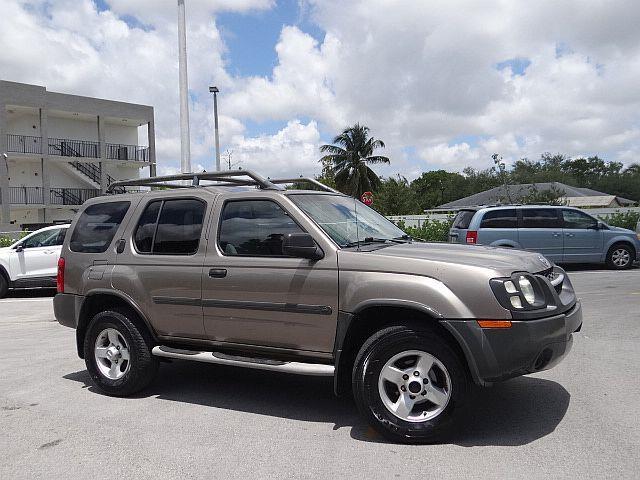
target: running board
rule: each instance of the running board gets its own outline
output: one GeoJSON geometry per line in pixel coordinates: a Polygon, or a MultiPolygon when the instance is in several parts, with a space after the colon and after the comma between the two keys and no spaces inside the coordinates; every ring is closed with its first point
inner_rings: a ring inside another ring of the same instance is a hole
{"type": "Polygon", "coordinates": [[[333,376],[335,369],[333,365],[292,362],[284,362],[265,359],[251,358],[229,355],[217,352],[195,351],[189,350],[177,349],[165,346],[157,346],[152,349],[152,354],[156,356],[175,359],[187,360],[241,367],[303,375],[318,376],[333,376]]]}

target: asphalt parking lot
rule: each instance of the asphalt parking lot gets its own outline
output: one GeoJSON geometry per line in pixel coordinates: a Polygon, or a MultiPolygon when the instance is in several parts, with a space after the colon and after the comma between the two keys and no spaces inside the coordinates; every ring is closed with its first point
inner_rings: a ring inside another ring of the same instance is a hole
{"type": "Polygon", "coordinates": [[[584,325],[568,358],[553,370],[513,380],[476,392],[464,420],[465,428],[444,444],[421,446],[387,444],[363,423],[351,403],[333,398],[331,380],[182,362],[162,365],[160,375],[151,388],[135,398],[122,399],[103,396],[92,386],[83,361],[76,357],[74,331],[54,322],[50,292],[20,293],[0,301],[0,479],[175,478],[323,478],[389,479],[394,478],[639,478],[640,467],[640,268],[625,272],[583,269],[569,273],[584,306],[584,325]]]}

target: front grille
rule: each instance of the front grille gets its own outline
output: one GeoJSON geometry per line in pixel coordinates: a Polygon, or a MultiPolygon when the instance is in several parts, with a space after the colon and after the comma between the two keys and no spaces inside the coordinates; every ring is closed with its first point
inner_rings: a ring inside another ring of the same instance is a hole
{"type": "Polygon", "coordinates": [[[542,271],[537,274],[546,277],[552,284],[557,293],[561,292],[564,279],[564,274],[556,271],[555,272],[553,267],[542,271]]]}

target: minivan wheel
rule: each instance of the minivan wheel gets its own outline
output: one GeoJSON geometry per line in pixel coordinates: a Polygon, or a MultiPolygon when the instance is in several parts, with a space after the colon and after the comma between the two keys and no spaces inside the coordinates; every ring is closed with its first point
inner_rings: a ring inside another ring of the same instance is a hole
{"type": "Polygon", "coordinates": [[[623,244],[619,244],[611,247],[607,255],[606,263],[610,268],[620,270],[631,268],[633,261],[633,251],[631,247],[623,244]]]}
{"type": "Polygon", "coordinates": [[[443,337],[430,330],[421,330],[404,326],[394,326],[379,331],[365,342],[356,358],[353,374],[354,398],[359,409],[374,429],[392,441],[407,443],[427,443],[442,439],[452,428],[455,418],[470,391],[470,382],[462,362],[443,337]]]}
{"type": "Polygon", "coordinates": [[[152,347],[145,337],[124,312],[110,311],[103,311],[94,316],[90,323],[85,336],[84,347],[84,356],[87,369],[96,385],[107,394],[115,396],[127,396],[143,389],[153,381],[158,368],[158,359],[151,354],[152,347]]]}

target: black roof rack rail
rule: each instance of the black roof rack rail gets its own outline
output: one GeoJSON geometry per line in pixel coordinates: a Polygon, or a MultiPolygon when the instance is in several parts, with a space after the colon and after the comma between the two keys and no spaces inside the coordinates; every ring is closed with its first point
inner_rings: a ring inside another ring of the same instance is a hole
{"type": "Polygon", "coordinates": [[[191,181],[191,187],[195,187],[199,186],[201,180],[220,181],[225,183],[216,184],[211,186],[256,186],[262,189],[269,190],[281,190],[282,188],[277,186],[271,181],[250,170],[228,170],[226,171],[178,174],[174,175],[160,176],[119,181],[111,183],[107,189],[107,193],[113,193],[115,188],[130,186],[156,186],[175,188],[182,188],[189,187],[189,185],[184,185],[168,184],[163,182],[176,181],[191,181]]]}
{"type": "Polygon", "coordinates": [[[342,193],[328,186],[313,178],[309,177],[301,177],[295,178],[287,178],[275,179],[267,178],[270,182],[277,185],[281,184],[296,183],[302,183],[306,182],[318,187],[327,192],[342,194],[342,193]]]}

